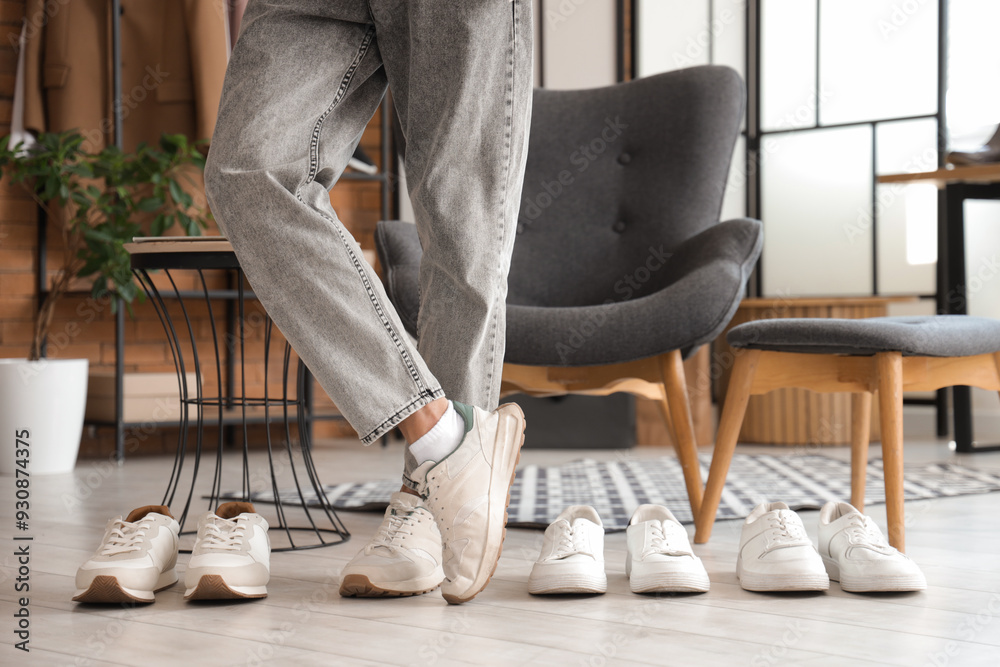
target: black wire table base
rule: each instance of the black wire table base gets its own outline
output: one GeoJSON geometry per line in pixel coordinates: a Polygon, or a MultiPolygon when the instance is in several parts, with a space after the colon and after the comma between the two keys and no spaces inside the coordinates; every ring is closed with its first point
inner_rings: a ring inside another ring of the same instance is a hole
{"type": "Polygon", "coordinates": [[[196,495],[203,459],[212,455],[212,444],[205,429],[216,427],[211,490],[201,492],[205,510],[214,511],[221,502],[239,500],[250,502],[254,493],[269,492],[275,500],[267,503],[274,513],[256,508],[268,521],[273,552],[318,548],[346,542],[350,534],[325,495],[311,453],[308,389],[311,377],[301,360],[291,363],[291,348],[286,341],[281,354],[271,352],[273,322],[264,314],[248,322],[244,309],[243,276],[233,253],[176,252],[132,255],[132,268],[162,323],[176,367],[181,404],[178,442],[172,470],[162,504],[173,507],[175,503],[184,503],[178,519],[184,536],[196,534],[196,530],[183,530],[189,512],[199,504],[196,495]],[[218,330],[212,303],[219,293],[208,288],[203,270],[227,268],[235,273],[236,290],[226,308],[235,308],[224,336],[218,330]],[[254,335],[263,334],[263,395],[246,396],[246,344],[249,327],[254,335]],[[205,305],[211,334],[212,353],[199,352],[198,336],[189,313],[192,298],[205,305]],[[257,423],[266,435],[266,464],[252,465],[259,458],[250,456],[249,429],[257,423]],[[239,496],[223,487],[224,483],[234,486],[232,456],[226,454],[228,439],[243,450],[239,496]],[[201,289],[180,291],[170,269],[195,270],[201,289]],[[218,396],[205,396],[203,371],[214,374],[218,396]],[[171,288],[158,288],[148,273],[161,268],[171,288]],[[280,380],[279,395],[271,395],[269,382],[280,380]],[[281,492],[281,484],[294,487],[297,498],[281,492]],[[305,490],[310,490],[311,501],[307,501],[305,490]],[[194,386],[188,384],[193,370],[194,386]],[[297,440],[292,433],[293,423],[297,431],[297,440]],[[222,475],[228,459],[227,476],[222,475]],[[181,482],[190,478],[190,487],[181,482]]]}

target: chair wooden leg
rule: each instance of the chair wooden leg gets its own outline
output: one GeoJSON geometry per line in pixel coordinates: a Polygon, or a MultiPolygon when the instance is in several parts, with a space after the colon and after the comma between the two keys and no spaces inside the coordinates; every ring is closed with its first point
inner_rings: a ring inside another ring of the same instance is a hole
{"type": "Polygon", "coordinates": [[[903,395],[902,354],[898,352],[884,352],[876,354],[884,476],[889,539],[890,544],[899,550],[904,552],[905,542],[903,479],[903,426],[902,411],[903,395]]]}
{"type": "Polygon", "coordinates": [[[693,518],[697,517],[700,510],[703,488],[692,419],[682,357],[679,350],[674,350],[660,357],[661,371],[667,400],[661,403],[665,421],[673,436],[679,461],[682,468],[693,518]]]}
{"type": "Polygon", "coordinates": [[[738,350],[736,354],[736,360],[729,383],[724,407],[719,426],[709,474],[699,513],[696,516],[696,524],[695,543],[706,543],[710,537],[730,464],[741,428],[761,351],[757,350],[738,350]]]}
{"type": "Polygon", "coordinates": [[[867,463],[870,437],[872,394],[867,392],[852,393],[851,424],[851,504],[860,511],[864,511],[867,463]]]}

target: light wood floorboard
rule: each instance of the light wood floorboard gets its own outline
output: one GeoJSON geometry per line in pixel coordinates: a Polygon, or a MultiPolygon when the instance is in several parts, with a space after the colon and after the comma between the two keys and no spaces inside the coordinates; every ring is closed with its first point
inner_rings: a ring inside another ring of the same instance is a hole
{"type": "MultiPolygon", "coordinates": [[[[907,505],[907,548],[926,573],[931,588],[919,594],[859,595],[844,593],[835,582],[826,594],[755,594],[740,589],[734,571],[741,521],[719,521],[709,544],[695,546],[712,579],[712,590],[705,595],[641,596],[630,594],[624,571],[625,533],[607,535],[608,594],[588,597],[533,597],[526,593],[526,579],[543,540],[540,531],[511,529],[493,582],[476,600],[457,608],[446,605],[438,592],[414,598],[381,600],[341,599],[337,593],[340,569],[373,533],[381,518],[377,513],[340,513],[353,536],[347,544],[295,553],[274,553],[268,599],[248,602],[184,603],[181,583],[158,594],[155,604],[139,607],[80,605],[71,602],[75,570],[96,546],[107,520],[138,505],[160,503],[172,457],[130,459],[120,468],[103,461],[81,461],[73,475],[32,478],[31,545],[31,653],[27,665],[574,665],[801,665],[1000,665],[1000,493],[913,502],[907,505]]],[[[352,442],[337,441],[317,444],[316,460],[323,483],[396,477],[401,459],[400,445],[366,448],[352,442]]],[[[10,527],[14,524],[11,479],[5,476],[0,514],[4,537],[0,590],[0,664],[21,664],[12,632],[14,562],[10,527]]],[[[952,461],[983,470],[1000,472],[1000,453],[958,456],[941,441],[911,431],[907,431],[906,462],[952,461]]],[[[579,458],[656,457],[664,451],[642,449],[633,451],[525,450],[521,463],[553,464],[579,458]]],[[[739,446],[737,453],[820,453],[847,459],[848,448],[770,448],[739,446]]],[[[227,454],[226,488],[239,488],[238,453],[227,454]]],[[[266,475],[265,459],[254,453],[251,476],[266,475]]],[[[867,510],[884,528],[885,506],[872,504],[867,510]]],[[[801,513],[808,530],[814,536],[818,512],[801,513]]],[[[208,508],[198,500],[189,521],[208,508]]],[[[181,577],[188,556],[181,555],[178,570],[181,577]]],[[[271,520],[267,505],[258,509],[271,520]]]]}

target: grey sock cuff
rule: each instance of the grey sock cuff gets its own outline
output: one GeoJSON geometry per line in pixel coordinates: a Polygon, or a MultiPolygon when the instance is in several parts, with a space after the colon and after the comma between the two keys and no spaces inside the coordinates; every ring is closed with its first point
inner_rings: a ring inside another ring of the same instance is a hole
{"type": "Polygon", "coordinates": [[[418,465],[416,460],[409,450],[408,446],[404,448],[404,460],[403,483],[409,487],[414,489],[416,488],[411,478],[413,473],[418,465]]]}

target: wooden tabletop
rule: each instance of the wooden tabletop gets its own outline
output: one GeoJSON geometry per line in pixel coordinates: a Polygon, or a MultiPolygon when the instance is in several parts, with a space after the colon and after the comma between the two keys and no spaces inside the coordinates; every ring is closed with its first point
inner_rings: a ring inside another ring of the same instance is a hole
{"type": "MultiPolygon", "coordinates": [[[[124,244],[124,248],[132,255],[163,255],[185,253],[234,253],[233,249],[231,244],[225,236],[208,236],[136,237],[129,243],[124,244]]],[[[376,250],[366,248],[361,251],[367,262],[374,267],[376,260],[376,250]]]]}
{"type": "Polygon", "coordinates": [[[133,242],[124,244],[124,248],[131,254],[164,253],[219,252],[234,252],[230,243],[224,236],[200,236],[194,237],[178,236],[176,237],[134,237],[133,242]]]}
{"type": "Polygon", "coordinates": [[[1000,163],[991,163],[989,164],[948,167],[926,172],[891,174],[879,176],[877,180],[880,183],[901,183],[932,182],[940,186],[954,182],[970,182],[987,183],[1000,182],[1000,163]]]}

